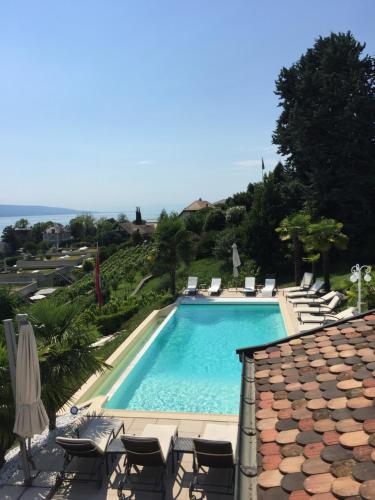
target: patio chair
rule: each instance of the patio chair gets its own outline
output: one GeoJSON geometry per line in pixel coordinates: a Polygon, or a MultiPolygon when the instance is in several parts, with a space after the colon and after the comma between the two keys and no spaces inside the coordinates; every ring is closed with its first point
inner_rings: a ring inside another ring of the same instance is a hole
{"type": "Polygon", "coordinates": [[[118,494],[119,498],[123,498],[123,489],[130,489],[136,487],[136,489],[150,492],[154,491],[162,493],[162,498],[165,498],[166,487],[165,486],[165,476],[167,469],[168,458],[173,447],[173,442],[177,435],[177,426],[173,425],[169,425],[147,424],[140,437],[134,436],[121,436],[121,440],[124,446],[126,452],[124,477],[120,482],[118,488],[118,494]],[[142,481],[141,472],[138,468],[140,466],[147,468],[154,468],[158,474],[157,480],[151,483],[142,481]],[[131,476],[132,466],[138,475],[138,481],[134,481],[131,476]],[[151,486],[157,486],[153,490],[151,486]],[[147,488],[141,487],[143,486],[150,486],[147,488]]]}
{"type": "Polygon", "coordinates": [[[243,290],[245,294],[251,294],[251,293],[255,294],[256,290],[255,283],[255,277],[246,277],[245,280],[245,285],[243,290]]]}
{"type": "Polygon", "coordinates": [[[310,305],[300,305],[296,307],[296,311],[299,316],[302,313],[316,314],[323,313],[332,313],[337,306],[338,306],[342,299],[342,295],[337,292],[328,304],[310,305]]]}
{"type": "Polygon", "coordinates": [[[321,288],[322,288],[324,284],[323,280],[317,279],[314,283],[308,290],[296,292],[289,292],[285,294],[288,299],[293,298],[305,297],[316,296],[321,288]]]}
{"type": "MultiPolygon", "coordinates": [[[[99,489],[101,485],[103,476],[102,471],[106,456],[106,449],[111,440],[117,437],[120,431],[125,432],[123,421],[119,419],[104,417],[100,416],[85,416],[82,423],[75,431],[75,437],[60,436],[56,437],[56,443],[65,451],[63,467],[56,480],[56,484],[66,480],[70,480],[69,475],[74,475],[74,479],[85,481],[96,481],[99,489]],[[91,472],[86,473],[78,469],[74,470],[69,466],[74,458],[78,459],[95,459],[96,461],[91,472]],[[94,476],[94,478],[81,479],[76,476],[94,476]]],[[[107,475],[109,470],[106,470],[107,475]]]]}
{"type": "Polygon", "coordinates": [[[211,282],[211,286],[209,287],[208,291],[211,295],[214,294],[219,294],[219,293],[221,289],[221,278],[212,278],[211,282]]]}
{"type": "Polygon", "coordinates": [[[193,478],[190,484],[189,491],[189,499],[196,499],[194,492],[199,492],[203,497],[206,493],[234,495],[235,466],[238,432],[238,425],[207,424],[202,437],[193,439],[194,447],[193,470],[193,478]],[[228,472],[228,479],[225,485],[224,481],[216,482],[210,482],[210,475],[211,469],[219,469],[222,477],[222,471],[226,469],[228,472]]]}
{"type": "Polygon", "coordinates": [[[189,295],[190,294],[196,294],[198,289],[197,284],[198,286],[198,277],[189,277],[188,280],[187,286],[185,290],[185,293],[189,295]]]}
{"type": "Polygon", "coordinates": [[[302,291],[309,288],[311,285],[313,278],[313,274],[308,272],[305,272],[299,286],[296,286],[284,288],[282,290],[284,294],[288,292],[291,292],[302,291]]]}
{"type": "Polygon", "coordinates": [[[307,297],[309,296],[290,299],[289,298],[289,302],[295,307],[298,305],[308,304],[311,305],[316,305],[328,303],[338,292],[334,291],[331,291],[326,294],[320,297],[307,297]]]}
{"type": "Polygon", "coordinates": [[[267,279],[266,278],[264,287],[262,289],[260,296],[264,298],[269,298],[273,296],[273,292],[275,288],[276,282],[276,280],[274,279],[267,279]]]}
{"type": "Polygon", "coordinates": [[[356,309],[354,307],[350,307],[346,309],[335,315],[333,314],[329,314],[319,315],[306,313],[302,313],[300,319],[301,323],[321,323],[323,324],[338,321],[341,319],[347,319],[351,317],[355,314],[356,309]]]}

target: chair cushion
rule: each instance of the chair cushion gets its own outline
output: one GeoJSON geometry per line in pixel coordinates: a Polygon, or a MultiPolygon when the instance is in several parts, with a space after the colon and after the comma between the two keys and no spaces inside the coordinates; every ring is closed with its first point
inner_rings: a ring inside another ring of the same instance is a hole
{"type": "Polygon", "coordinates": [[[157,438],[159,441],[161,450],[164,458],[166,462],[167,460],[172,438],[177,435],[177,425],[147,424],[144,429],[141,435],[142,437],[157,438]]]}
{"type": "Polygon", "coordinates": [[[83,439],[88,439],[94,441],[97,447],[104,451],[105,451],[107,445],[108,439],[112,431],[117,432],[120,428],[123,423],[123,421],[119,419],[104,417],[85,417],[84,421],[82,425],[79,429],[79,437],[83,439]]]}
{"type": "Polygon", "coordinates": [[[237,446],[238,430],[238,424],[218,424],[208,423],[202,435],[202,439],[210,440],[223,441],[227,441],[231,442],[232,446],[233,452],[234,457],[236,457],[237,446]]]}

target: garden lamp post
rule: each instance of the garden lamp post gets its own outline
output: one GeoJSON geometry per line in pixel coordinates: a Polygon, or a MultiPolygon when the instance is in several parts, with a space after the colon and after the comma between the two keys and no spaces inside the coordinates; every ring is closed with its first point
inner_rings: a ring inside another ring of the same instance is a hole
{"type": "Polygon", "coordinates": [[[357,264],[351,268],[351,273],[350,280],[353,284],[357,282],[357,312],[361,314],[361,296],[362,274],[364,271],[364,276],[363,278],[365,282],[371,282],[371,266],[365,265],[359,266],[361,265],[357,264]]]}

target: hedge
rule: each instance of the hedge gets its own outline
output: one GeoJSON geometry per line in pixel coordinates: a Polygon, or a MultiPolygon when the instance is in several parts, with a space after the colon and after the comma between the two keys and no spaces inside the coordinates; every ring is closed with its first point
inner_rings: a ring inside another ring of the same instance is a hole
{"type": "Polygon", "coordinates": [[[113,333],[118,330],[125,321],[131,318],[134,314],[138,312],[139,306],[134,304],[116,313],[100,316],[96,318],[96,323],[99,329],[103,335],[107,335],[113,333]]]}

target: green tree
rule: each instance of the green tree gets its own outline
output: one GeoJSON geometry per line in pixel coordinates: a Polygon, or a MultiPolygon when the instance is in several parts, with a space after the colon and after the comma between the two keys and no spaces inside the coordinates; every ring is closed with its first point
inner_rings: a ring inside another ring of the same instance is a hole
{"type": "Polygon", "coordinates": [[[294,278],[296,286],[300,282],[302,274],[302,262],[303,238],[306,236],[311,219],[309,214],[302,212],[297,212],[283,219],[280,224],[276,229],[276,231],[282,241],[290,242],[294,257],[294,278]]]}
{"type": "Polygon", "coordinates": [[[27,219],[23,218],[20,219],[15,222],[14,228],[15,227],[17,229],[26,229],[28,227],[29,223],[29,221],[27,219]]]}
{"type": "Polygon", "coordinates": [[[330,271],[329,254],[332,249],[335,248],[342,250],[346,249],[348,241],[348,236],[342,232],[343,224],[333,219],[322,218],[320,221],[309,225],[307,234],[303,239],[306,251],[310,254],[317,252],[321,253],[322,258],[323,272],[326,291],[330,291],[330,271]]]}
{"type": "Polygon", "coordinates": [[[12,319],[15,313],[16,303],[16,299],[15,295],[11,293],[10,289],[2,287],[0,287],[0,321],[6,319],[12,319]]]}
{"type": "Polygon", "coordinates": [[[176,292],[176,274],[177,268],[180,262],[189,260],[191,253],[191,248],[190,235],[186,228],[184,223],[177,213],[172,213],[165,216],[159,223],[155,232],[156,250],[156,258],[155,263],[156,269],[169,273],[170,281],[170,291],[173,296],[176,292]]]}
{"type": "Polygon", "coordinates": [[[82,305],[78,302],[61,304],[51,299],[47,299],[32,306],[29,315],[37,338],[38,350],[40,362],[42,389],[42,397],[49,419],[50,431],[56,427],[56,413],[64,405],[91,374],[104,368],[104,362],[91,345],[97,338],[97,333],[85,324],[81,325],[76,320],[77,315],[82,309],[82,305]]]}
{"type": "Polygon", "coordinates": [[[117,219],[118,223],[124,223],[129,222],[128,218],[125,214],[121,212],[118,216],[117,219]]]}
{"type": "Polygon", "coordinates": [[[0,470],[5,462],[5,455],[7,451],[11,446],[14,441],[15,437],[13,433],[14,419],[15,410],[14,401],[10,380],[10,375],[6,348],[4,340],[4,335],[0,324],[0,470]]]}
{"type": "Polygon", "coordinates": [[[90,214],[82,214],[70,220],[69,226],[72,236],[76,241],[81,242],[95,242],[96,232],[95,218],[90,214]]]}
{"type": "Polygon", "coordinates": [[[204,225],[204,229],[205,231],[216,230],[220,230],[224,228],[225,226],[226,220],[225,215],[223,211],[219,209],[213,209],[208,212],[205,221],[204,225]]]}
{"type": "Polygon", "coordinates": [[[142,219],[142,217],[140,207],[136,207],[136,217],[133,223],[137,225],[141,225],[146,223],[146,221],[142,219]]]}
{"type": "Polygon", "coordinates": [[[233,206],[226,210],[226,220],[228,224],[235,225],[239,225],[242,221],[244,218],[246,211],[246,210],[245,206],[233,206]]]}
{"type": "Polygon", "coordinates": [[[2,234],[2,242],[3,240],[7,244],[8,250],[7,250],[10,255],[13,255],[16,251],[19,246],[19,243],[16,232],[13,226],[9,225],[4,228],[2,234]]]}
{"type": "Polygon", "coordinates": [[[286,169],[304,190],[303,198],[317,215],[342,220],[352,242],[350,251],[363,258],[370,257],[375,242],[375,58],[363,54],[365,45],[360,43],[348,32],[318,38],[313,46],[291,67],[282,69],[276,84],[276,93],[279,97],[282,110],[272,141],[278,145],[278,152],[286,157],[286,169]]]}

